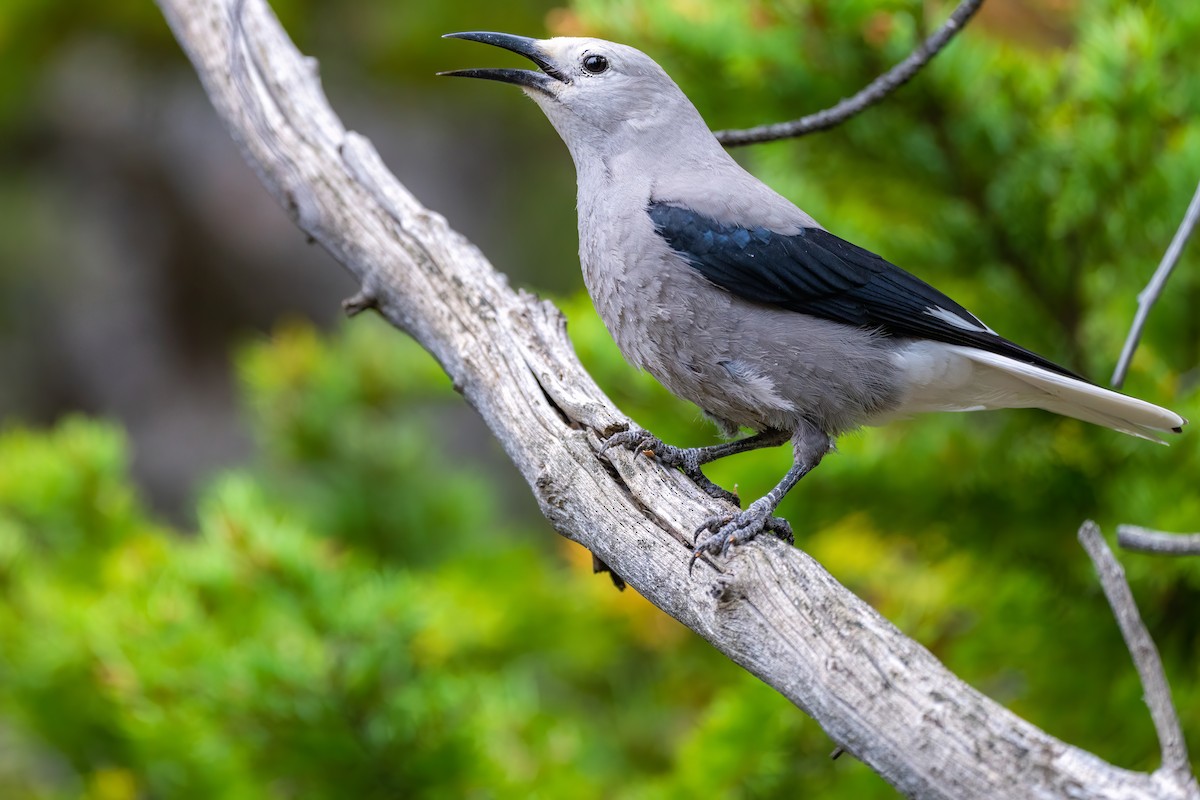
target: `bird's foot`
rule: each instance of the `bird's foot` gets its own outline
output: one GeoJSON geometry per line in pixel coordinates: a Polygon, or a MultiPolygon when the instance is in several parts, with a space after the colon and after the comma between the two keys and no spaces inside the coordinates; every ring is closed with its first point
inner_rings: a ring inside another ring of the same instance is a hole
{"type": "Polygon", "coordinates": [[[764,497],[745,510],[735,514],[717,515],[709,518],[697,529],[692,561],[704,554],[725,555],[732,546],[742,544],[753,539],[763,532],[769,532],[791,545],[794,541],[794,535],[789,523],[783,518],[772,516],[773,505],[764,497]],[[701,537],[705,532],[709,532],[708,536],[701,537]]]}
{"type": "Polygon", "coordinates": [[[665,443],[645,430],[636,427],[613,434],[604,441],[599,451],[599,455],[604,455],[606,451],[614,447],[621,447],[654,458],[666,467],[678,468],[711,497],[727,500],[740,507],[740,499],[735,492],[731,492],[719,486],[706,477],[701,470],[700,448],[681,448],[665,443]]]}

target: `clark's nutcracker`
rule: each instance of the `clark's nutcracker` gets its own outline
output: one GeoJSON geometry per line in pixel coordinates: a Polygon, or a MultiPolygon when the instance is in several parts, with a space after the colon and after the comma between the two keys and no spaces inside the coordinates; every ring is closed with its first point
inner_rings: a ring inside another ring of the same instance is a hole
{"type": "Polygon", "coordinates": [[[784,495],[831,450],[837,434],[920,412],[1035,407],[1160,442],[1159,433],[1180,432],[1186,420],[1171,411],[1100,387],[1000,336],[948,296],[878,256],[828,232],[806,213],[741,168],[716,140],[692,103],[656,62],[632,47],[592,38],[534,39],[502,33],[468,32],[447,35],[497,46],[531,59],[541,70],[471,69],[442,73],[517,84],[539,105],[567,145],[577,169],[580,255],[584,280],[596,308],[626,359],[654,376],[673,393],[698,405],[730,438],[742,426],[758,433],[742,440],[703,448],[677,449],[638,429],[617,434],[605,443],[653,452],[662,463],[682,468],[713,496],[732,496],[703,477],[700,465],[730,454],[792,440],[795,464],[770,492],[739,513],[710,518],[697,532],[696,553],[720,553],[767,530],[791,540],[789,524],[771,515],[784,495]]]}

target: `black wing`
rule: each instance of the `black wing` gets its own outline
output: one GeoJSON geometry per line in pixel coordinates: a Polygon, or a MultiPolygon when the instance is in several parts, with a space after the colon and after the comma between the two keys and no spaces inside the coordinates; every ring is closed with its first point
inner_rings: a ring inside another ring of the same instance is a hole
{"type": "Polygon", "coordinates": [[[1082,380],[1086,380],[1060,366],[993,333],[970,312],[933,287],[873,253],[818,228],[803,229],[798,234],[784,235],[760,227],[746,228],[721,223],[686,208],[652,201],[647,208],[656,230],[670,246],[713,283],[745,299],[901,337],[930,339],[947,343],[970,346],[1009,357],[1082,380]]]}

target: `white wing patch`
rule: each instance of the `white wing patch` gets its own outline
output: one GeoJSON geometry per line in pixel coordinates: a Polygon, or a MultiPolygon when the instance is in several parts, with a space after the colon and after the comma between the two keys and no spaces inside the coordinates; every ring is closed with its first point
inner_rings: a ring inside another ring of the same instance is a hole
{"type": "Polygon", "coordinates": [[[932,306],[925,309],[924,313],[963,330],[997,335],[992,329],[976,319],[968,319],[939,306],[932,306]]]}

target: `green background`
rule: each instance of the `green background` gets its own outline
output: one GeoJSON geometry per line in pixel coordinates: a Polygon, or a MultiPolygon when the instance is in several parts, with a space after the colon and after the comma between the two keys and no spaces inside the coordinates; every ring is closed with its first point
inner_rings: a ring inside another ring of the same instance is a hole
{"type": "MultiPolygon", "coordinates": [[[[553,535],[498,449],[427,355],[376,319],[336,320],[337,301],[354,286],[273,207],[220,129],[154,6],[130,1],[83,7],[55,0],[2,0],[0,30],[0,797],[48,798],[267,797],[892,797],[896,793],[852,757],[829,761],[833,745],[814,722],[637,596],[591,574],[588,554],[553,535]]],[[[991,0],[961,38],[892,99],[831,132],[736,151],[746,165],[834,231],[931,280],[1006,335],[1103,383],[1111,372],[1141,290],[1172,235],[1200,175],[1200,5],[1188,0],[1148,3],[991,0]]],[[[928,416],[854,434],[780,506],[805,550],[973,685],[1052,734],[1128,769],[1154,770],[1158,750],[1136,677],[1075,532],[1083,518],[1192,531],[1200,527],[1194,431],[1168,449],[1037,411],[928,416]]],[[[593,34],[634,44],[664,64],[716,129],[789,119],[836,103],[908,53],[950,10],[949,4],[852,0],[519,3],[291,2],[274,4],[301,49],[321,59],[326,89],[348,125],[371,136],[405,183],[475,241],[513,280],[559,299],[578,350],[605,390],[641,424],[676,444],[716,441],[699,414],[623,363],[579,288],[569,157],[536,108],[506,86],[434,80],[435,70],[508,63],[503,54],[437,37],[452,30],[492,29],[536,35],[593,34]]],[[[1188,740],[1200,748],[1200,560],[1120,556],[1165,663],[1188,740]]],[[[1198,418],[1200,259],[1193,244],[1152,317],[1126,389],[1198,418]]],[[[768,489],[790,462],[783,448],[714,464],[709,475],[750,498],[768,489]]]]}

